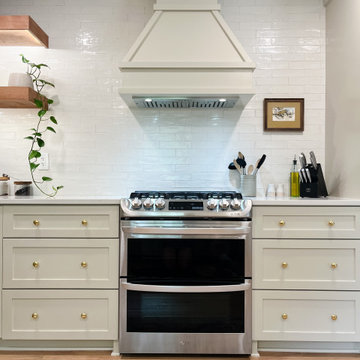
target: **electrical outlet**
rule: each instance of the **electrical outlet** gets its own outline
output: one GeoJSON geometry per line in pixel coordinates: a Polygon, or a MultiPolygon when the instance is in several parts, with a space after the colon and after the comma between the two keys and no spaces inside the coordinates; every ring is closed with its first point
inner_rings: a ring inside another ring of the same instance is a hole
{"type": "Polygon", "coordinates": [[[38,170],[49,170],[49,154],[47,153],[42,153],[41,157],[38,160],[39,165],[38,170]]]}

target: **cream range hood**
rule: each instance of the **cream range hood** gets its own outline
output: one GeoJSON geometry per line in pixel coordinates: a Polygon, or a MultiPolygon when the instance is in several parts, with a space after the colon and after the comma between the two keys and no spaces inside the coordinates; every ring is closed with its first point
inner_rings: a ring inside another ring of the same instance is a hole
{"type": "Polygon", "coordinates": [[[255,93],[253,86],[253,73],[255,66],[233,33],[220,14],[220,6],[216,0],[158,0],[154,6],[154,14],[128,52],[120,66],[122,77],[122,87],[119,92],[129,107],[154,108],[228,108],[232,107],[243,108],[255,93]]]}

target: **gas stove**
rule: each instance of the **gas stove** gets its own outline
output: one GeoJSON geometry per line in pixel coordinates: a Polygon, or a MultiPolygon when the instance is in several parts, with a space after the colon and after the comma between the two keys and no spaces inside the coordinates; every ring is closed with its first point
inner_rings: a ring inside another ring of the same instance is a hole
{"type": "Polygon", "coordinates": [[[126,199],[122,199],[121,203],[122,215],[124,217],[197,217],[212,217],[217,218],[221,217],[250,218],[252,204],[251,200],[243,199],[241,194],[233,191],[139,191],[135,191],[126,199]]]}

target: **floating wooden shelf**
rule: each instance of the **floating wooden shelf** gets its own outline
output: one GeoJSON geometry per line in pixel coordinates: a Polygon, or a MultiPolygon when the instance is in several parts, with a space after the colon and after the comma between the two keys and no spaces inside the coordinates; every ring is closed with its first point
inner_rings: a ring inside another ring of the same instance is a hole
{"type": "Polygon", "coordinates": [[[45,111],[49,108],[45,97],[39,96],[37,92],[32,89],[28,87],[11,87],[0,87],[0,108],[37,108],[34,102],[34,99],[38,99],[43,101],[45,111]]]}
{"type": "Polygon", "coordinates": [[[48,44],[49,40],[48,36],[37,24],[30,16],[24,15],[19,16],[0,16],[0,46],[43,46],[48,48],[48,44]]]}

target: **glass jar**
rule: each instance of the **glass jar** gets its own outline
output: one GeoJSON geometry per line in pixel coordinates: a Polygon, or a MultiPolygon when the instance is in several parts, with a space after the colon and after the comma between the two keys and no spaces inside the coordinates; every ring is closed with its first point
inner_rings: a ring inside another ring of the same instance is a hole
{"type": "Polygon", "coordinates": [[[0,178],[0,196],[5,196],[9,195],[9,182],[10,178],[6,175],[4,173],[0,178]]]}
{"type": "Polygon", "coordinates": [[[31,196],[32,194],[32,185],[31,187],[32,182],[30,181],[14,181],[14,192],[15,196],[31,196]]]}

